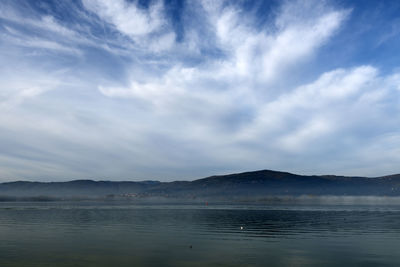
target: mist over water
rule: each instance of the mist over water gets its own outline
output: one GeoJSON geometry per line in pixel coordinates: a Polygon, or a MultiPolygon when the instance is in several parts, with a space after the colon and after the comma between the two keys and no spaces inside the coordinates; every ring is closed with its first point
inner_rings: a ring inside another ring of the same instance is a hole
{"type": "Polygon", "coordinates": [[[51,203],[0,203],[0,266],[212,266],[379,266],[397,266],[400,262],[400,256],[397,252],[400,242],[400,206],[390,205],[212,205],[135,204],[126,202],[53,202],[51,203]]]}

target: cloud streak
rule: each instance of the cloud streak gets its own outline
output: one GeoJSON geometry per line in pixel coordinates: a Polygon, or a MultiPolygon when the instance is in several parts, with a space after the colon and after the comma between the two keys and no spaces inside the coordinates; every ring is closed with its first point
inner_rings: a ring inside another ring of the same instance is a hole
{"type": "Polygon", "coordinates": [[[255,1],[249,8],[228,2],[202,1],[186,1],[182,7],[176,7],[173,17],[170,11],[174,6],[161,1],[152,1],[147,5],[124,1],[86,0],[71,4],[46,3],[20,5],[8,0],[1,4],[0,23],[1,52],[0,59],[8,64],[0,67],[0,110],[4,113],[0,117],[0,153],[1,179],[64,180],[82,178],[109,179],[158,179],[165,180],[200,177],[218,173],[268,168],[304,173],[322,173],[376,175],[398,172],[399,109],[400,75],[396,69],[385,71],[371,63],[319,68],[326,58],[334,59],[335,54],[326,50],[345,31],[349,21],[357,10],[357,6],[342,7],[333,2],[317,1],[289,1],[271,6],[268,12],[258,12],[262,2],[255,1]]]}

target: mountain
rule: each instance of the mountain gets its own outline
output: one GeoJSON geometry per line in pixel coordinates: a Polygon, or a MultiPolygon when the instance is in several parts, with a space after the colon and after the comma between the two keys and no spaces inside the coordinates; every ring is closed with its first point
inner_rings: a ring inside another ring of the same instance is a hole
{"type": "Polygon", "coordinates": [[[373,178],[361,177],[352,177],[328,175],[316,176],[307,176],[268,170],[257,171],[209,177],[192,181],[159,182],[155,181],[129,182],[95,181],[91,180],[76,180],[68,182],[29,182],[23,181],[0,183],[0,200],[25,199],[31,198],[41,200],[79,198],[165,198],[198,199],[212,198],[219,199],[259,199],[274,196],[299,196],[303,195],[324,196],[328,195],[333,196],[400,196],[400,174],[373,178]]]}

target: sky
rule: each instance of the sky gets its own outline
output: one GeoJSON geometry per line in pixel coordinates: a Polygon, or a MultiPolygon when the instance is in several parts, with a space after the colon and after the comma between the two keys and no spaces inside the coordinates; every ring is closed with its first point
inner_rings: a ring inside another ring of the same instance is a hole
{"type": "Polygon", "coordinates": [[[64,181],[78,179],[113,180],[190,180],[211,175],[266,169],[285,171],[301,174],[323,174],[376,176],[400,173],[400,1],[320,1],[316,0],[268,1],[155,0],[151,1],[101,0],[43,1],[1,0],[0,9],[0,182],[19,180],[42,181],[64,181]]]}

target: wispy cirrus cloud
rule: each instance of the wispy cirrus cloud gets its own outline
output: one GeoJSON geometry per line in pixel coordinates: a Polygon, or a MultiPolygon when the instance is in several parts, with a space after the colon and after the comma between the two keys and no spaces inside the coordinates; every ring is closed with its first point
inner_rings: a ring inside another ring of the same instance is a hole
{"type": "Polygon", "coordinates": [[[140,46],[137,48],[144,48],[153,52],[167,50],[175,44],[175,35],[165,17],[164,9],[164,5],[162,1],[158,1],[154,3],[151,2],[147,8],[141,8],[136,4],[129,3],[123,0],[112,1],[114,2],[99,0],[84,0],[83,3],[86,8],[96,14],[102,19],[114,27],[121,33],[129,37],[136,44],[133,46],[140,46]]]}
{"type": "Polygon", "coordinates": [[[112,179],[165,179],[202,177],[210,174],[268,168],[305,173],[323,173],[372,175],[396,172],[399,160],[396,156],[399,136],[399,73],[394,69],[387,71],[367,60],[362,64],[328,65],[327,58],[336,62],[335,53],[344,47],[329,48],[346,28],[358,7],[353,5],[345,7],[333,1],[287,1],[269,6],[266,11],[259,12],[265,2],[255,1],[247,5],[222,1],[185,1],[183,6],[161,1],[151,1],[144,5],[136,1],[85,0],[71,3],[48,2],[24,3],[5,1],[0,4],[0,36],[1,60],[8,63],[0,66],[0,108],[3,113],[0,117],[0,150],[1,179],[42,179],[47,180],[85,178],[112,179]]]}

